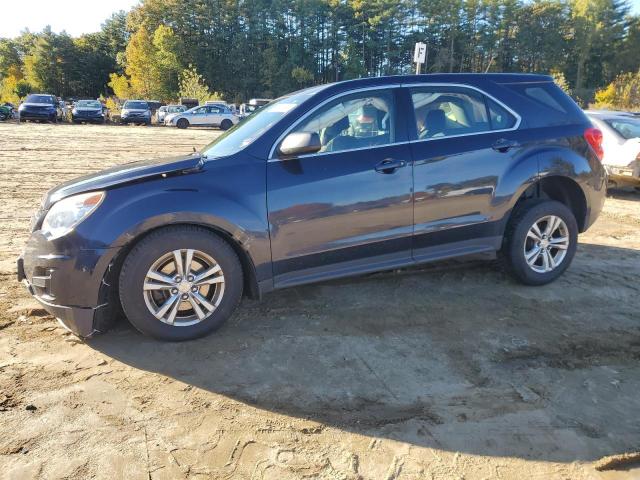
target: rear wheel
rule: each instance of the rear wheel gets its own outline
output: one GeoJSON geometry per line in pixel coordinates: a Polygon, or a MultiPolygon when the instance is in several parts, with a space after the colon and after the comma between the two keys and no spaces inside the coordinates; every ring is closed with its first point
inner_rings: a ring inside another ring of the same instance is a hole
{"type": "Polygon", "coordinates": [[[521,282],[528,285],[542,285],[552,282],[557,278],[568,268],[571,263],[576,251],[578,230],[577,223],[573,214],[564,204],[554,201],[531,200],[523,203],[514,213],[508,224],[503,247],[501,252],[509,271],[521,282]]]}
{"type": "Polygon", "coordinates": [[[181,129],[185,129],[189,126],[189,122],[187,119],[183,118],[182,118],[177,121],[176,126],[181,129]]]}
{"type": "Polygon", "coordinates": [[[134,247],[125,260],[120,275],[119,285],[120,297],[123,309],[130,322],[143,333],[162,340],[179,341],[201,337],[216,329],[229,318],[239,303],[243,287],[243,276],[240,262],[232,247],[217,235],[200,227],[190,226],[178,226],[163,229],[150,234],[134,247]]]}

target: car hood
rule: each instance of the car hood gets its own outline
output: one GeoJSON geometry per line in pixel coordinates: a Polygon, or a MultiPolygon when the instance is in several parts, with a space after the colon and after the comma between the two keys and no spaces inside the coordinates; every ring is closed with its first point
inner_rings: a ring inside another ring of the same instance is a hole
{"type": "Polygon", "coordinates": [[[117,166],[92,174],[74,179],[59,185],[48,191],[42,203],[42,209],[46,210],[54,203],[69,196],[90,191],[102,190],[128,183],[169,174],[185,174],[201,169],[204,162],[200,154],[195,154],[150,161],[139,161],[117,166]]]}
{"type": "Polygon", "coordinates": [[[123,108],[122,110],[127,112],[130,113],[144,113],[149,111],[151,110],[145,109],[139,109],[123,108]]]}
{"type": "Polygon", "coordinates": [[[75,107],[73,108],[77,111],[90,111],[101,112],[103,108],[99,107],[75,107]]]}
{"type": "Polygon", "coordinates": [[[20,107],[38,107],[43,108],[41,107],[51,108],[55,108],[55,106],[50,104],[42,103],[30,103],[25,102],[20,105],[20,107]]]}

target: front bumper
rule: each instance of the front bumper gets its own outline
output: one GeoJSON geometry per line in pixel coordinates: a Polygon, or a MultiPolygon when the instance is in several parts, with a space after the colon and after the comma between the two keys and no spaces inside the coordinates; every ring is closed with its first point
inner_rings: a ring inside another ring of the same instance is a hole
{"type": "Polygon", "coordinates": [[[111,248],[85,249],[72,246],[74,239],[66,239],[63,244],[49,241],[38,230],[31,235],[22,254],[17,261],[17,279],[24,284],[29,292],[45,309],[59,320],[62,325],[80,337],[88,337],[100,330],[99,326],[104,324],[102,316],[111,315],[113,311],[109,304],[109,297],[111,280],[108,276],[111,263],[119,249],[111,248]]]}
{"type": "Polygon", "coordinates": [[[19,115],[20,120],[39,120],[54,121],[57,117],[57,112],[48,112],[26,111],[21,111],[19,115]]]}
{"type": "Polygon", "coordinates": [[[105,117],[102,115],[72,115],[72,121],[75,122],[99,123],[103,123],[105,121],[105,117]]]}
{"type": "Polygon", "coordinates": [[[128,116],[124,117],[121,117],[121,122],[124,123],[149,123],[151,122],[151,118],[147,116],[128,116]]]}
{"type": "Polygon", "coordinates": [[[55,305],[47,302],[40,297],[36,295],[33,286],[24,278],[22,282],[33,297],[42,305],[45,310],[55,317],[62,326],[76,335],[85,338],[92,336],[97,331],[94,327],[94,318],[97,308],[91,308],[70,307],[55,305]]]}

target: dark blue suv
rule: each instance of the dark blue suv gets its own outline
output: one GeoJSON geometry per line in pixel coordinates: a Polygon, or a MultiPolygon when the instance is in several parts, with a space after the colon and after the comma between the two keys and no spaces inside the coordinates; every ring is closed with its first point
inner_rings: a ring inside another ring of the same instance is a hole
{"type": "Polygon", "coordinates": [[[33,221],[31,237],[18,264],[18,275],[41,304],[81,337],[105,330],[121,310],[138,330],[161,339],[183,340],[204,336],[229,319],[244,294],[255,297],[279,288],[478,253],[498,253],[516,279],[531,286],[552,282],[568,268],[576,251],[577,236],[594,222],[604,203],[606,179],[602,164],[601,132],[593,127],[577,105],[546,76],[511,74],[441,74],[363,79],[314,87],[277,99],[197,153],[168,160],[123,165],[58,186],[47,193],[33,221]]]}
{"type": "Polygon", "coordinates": [[[57,99],[54,95],[46,94],[29,94],[24,102],[20,104],[18,111],[20,121],[32,120],[41,121],[46,121],[54,123],[57,123],[60,112],[59,111],[60,108],[57,99]]]}

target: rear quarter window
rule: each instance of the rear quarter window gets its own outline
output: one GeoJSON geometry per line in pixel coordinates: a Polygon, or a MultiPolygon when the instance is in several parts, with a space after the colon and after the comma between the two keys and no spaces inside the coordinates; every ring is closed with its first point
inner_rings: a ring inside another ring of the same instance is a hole
{"type": "Polygon", "coordinates": [[[584,123],[588,120],[578,105],[553,82],[532,82],[505,84],[501,85],[518,94],[525,102],[520,101],[521,105],[512,105],[519,111],[529,126],[540,127],[563,124],[584,123]]]}
{"type": "Polygon", "coordinates": [[[577,104],[553,82],[543,82],[539,83],[518,83],[505,85],[534,103],[536,107],[554,115],[560,114],[564,116],[572,116],[576,114],[576,111],[581,111],[577,104]]]}

